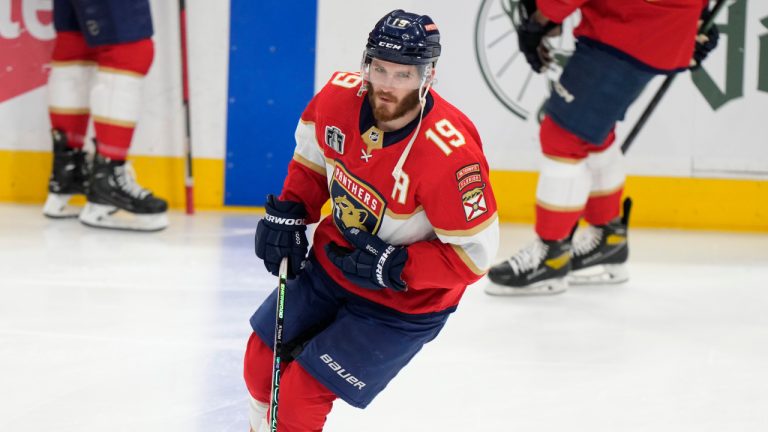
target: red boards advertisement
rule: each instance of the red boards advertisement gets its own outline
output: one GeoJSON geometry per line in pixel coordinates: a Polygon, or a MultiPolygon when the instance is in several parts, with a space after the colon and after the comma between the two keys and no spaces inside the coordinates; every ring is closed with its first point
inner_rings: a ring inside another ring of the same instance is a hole
{"type": "Polygon", "coordinates": [[[55,35],[52,19],[52,0],[0,0],[0,103],[28,92],[44,85],[47,81],[48,65],[53,47],[55,35]]]}

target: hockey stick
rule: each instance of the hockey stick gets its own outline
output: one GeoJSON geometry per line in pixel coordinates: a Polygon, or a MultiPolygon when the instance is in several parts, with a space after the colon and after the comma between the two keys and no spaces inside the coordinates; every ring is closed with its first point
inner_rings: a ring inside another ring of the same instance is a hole
{"type": "Polygon", "coordinates": [[[181,56],[182,82],[182,96],[185,118],[185,143],[184,147],[186,155],[185,176],[185,204],[186,214],[190,215],[194,214],[194,183],[192,167],[191,129],[190,120],[189,94],[188,71],[188,63],[186,33],[186,0],[179,0],[179,12],[181,56]]]}
{"type": "MultiPolygon", "coordinates": [[[[678,74],[675,73],[668,75],[630,132],[622,144],[621,149],[624,154],[629,148],[661,100],[671,85],[678,74]]],[[[699,34],[706,33],[714,23],[715,18],[724,6],[727,0],[718,0],[708,18],[699,28],[699,34]]]]}
{"type": "Polygon", "coordinates": [[[286,257],[281,260],[279,268],[279,284],[277,292],[275,328],[273,355],[273,368],[272,383],[269,412],[270,414],[270,432],[277,432],[278,403],[278,399],[281,368],[281,352],[283,341],[284,309],[285,292],[287,284],[288,264],[288,258],[286,257]]]}

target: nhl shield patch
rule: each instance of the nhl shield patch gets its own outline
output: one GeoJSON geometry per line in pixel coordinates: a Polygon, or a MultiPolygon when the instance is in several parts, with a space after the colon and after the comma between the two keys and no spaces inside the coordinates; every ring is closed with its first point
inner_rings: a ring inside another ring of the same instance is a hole
{"type": "Polygon", "coordinates": [[[326,144],[340,154],[344,154],[344,146],[345,136],[341,130],[341,129],[335,126],[326,126],[325,131],[325,140],[326,144]]]}

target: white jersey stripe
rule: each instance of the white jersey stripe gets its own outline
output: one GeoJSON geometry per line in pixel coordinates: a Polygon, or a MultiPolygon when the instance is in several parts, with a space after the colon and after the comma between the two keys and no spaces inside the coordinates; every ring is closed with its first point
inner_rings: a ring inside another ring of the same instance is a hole
{"type": "Polygon", "coordinates": [[[490,250],[494,252],[498,250],[499,240],[499,233],[498,218],[494,217],[489,225],[485,226],[482,230],[470,236],[454,236],[438,235],[438,238],[444,243],[451,244],[460,247],[467,256],[458,255],[466,261],[467,257],[475,266],[467,266],[477,274],[483,274],[491,266],[495,256],[489,254],[490,250]]]}
{"type": "Polygon", "coordinates": [[[295,139],[296,143],[295,154],[317,167],[326,167],[326,160],[319,146],[315,133],[315,122],[310,122],[300,121],[297,125],[295,132],[295,139]]]}

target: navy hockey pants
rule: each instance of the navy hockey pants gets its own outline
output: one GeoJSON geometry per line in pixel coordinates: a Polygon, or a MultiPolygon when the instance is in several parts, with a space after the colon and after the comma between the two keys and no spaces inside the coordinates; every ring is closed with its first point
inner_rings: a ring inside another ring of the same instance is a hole
{"type": "Polygon", "coordinates": [[[53,10],[54,18],[54,26],[57,32],[77,31],[82,33],[90,47],[138,41],[149,38],[153,35],[153,27],[149,0],[54,0],[53,10]]]}
{"type": "MultiPolygon", "coordinates": [[[[295,279],[288,282],[285,296],[284,317],[284,342],[289,345],[301,342],[293,353],[303,369],[333,393],[354,407],[365,408],[426,343],[435,338],[446,322],[450,312],[410,315],[387,308],[354,295],[334,283],[314,259],[310,259],[304,271],[295,279]]],[[[249,320],[253,330],[268,347],[273,348],[277,290],[274,290],[249,320]]],[[[265,370],[253,373],[271,374],[271,370],[265,370]]]]}

